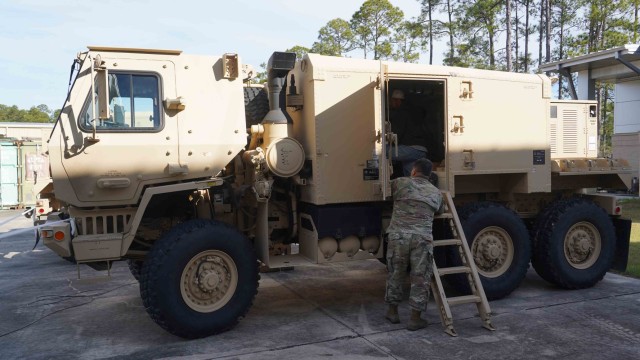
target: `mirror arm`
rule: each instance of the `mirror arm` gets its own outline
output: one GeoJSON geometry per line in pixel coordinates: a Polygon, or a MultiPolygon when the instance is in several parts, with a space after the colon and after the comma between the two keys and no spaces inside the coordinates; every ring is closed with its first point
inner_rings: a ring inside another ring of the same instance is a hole
{"type": "Polygon", "coordinates": [[[95,77],[94,66],[93,64],[90,66],[91,70],[91,94],[92,112],[92,116],[93,134],[92,138],[88,139],[92,142],[96,142],[99,141],[96,136],[96,114],[95,93],[95,77]]]}

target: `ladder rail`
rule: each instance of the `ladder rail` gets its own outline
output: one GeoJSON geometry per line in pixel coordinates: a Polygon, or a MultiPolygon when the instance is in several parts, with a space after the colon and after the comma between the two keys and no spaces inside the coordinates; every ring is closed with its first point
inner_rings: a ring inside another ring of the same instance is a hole
{"type": "Polygon", "coordinates": [[[441,319],[442,324],[445,326],[445,331],[452,336],[457,336],[457,335],[453,326],[453,320],[451,311],[450,306],[444,294],[445,294],[442,282],[440,278],[439,270],[437,268],[434,261],[433,267],[433,271],[434,281],[431,282],[431,288],[434,295],[434,299],[439,310],[439,314],[441,319]]]}
{"type": "Polygon", "coordinates": [[[474,294],[480,296],[482,305],[487,314],[490,316],[491,312],[478,272],[477,267],[473,259],[466,237],[462,228],[461,222],[457,213],[450,191],[442,191],[445,200],[448,208],[453,216],[453,221],[458,232],[457,236],[461,239],[462,244],[462,248],[465,254],[464,258],[468,259],[467,264],[471,269],[471,275],[475,284],[475,288],[479,294],[474,294]]]}

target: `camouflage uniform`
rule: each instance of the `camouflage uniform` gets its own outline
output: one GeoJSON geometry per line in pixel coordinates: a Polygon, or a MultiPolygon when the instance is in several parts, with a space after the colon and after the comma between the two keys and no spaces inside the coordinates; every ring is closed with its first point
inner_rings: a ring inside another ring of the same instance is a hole
{"type": "Polygon", "coordinates": [[[407,265],[411,266],[410,276],[411,284],[409,303],[412,309],[425,312],[429,296],[430,280],[432,275],[433,261],[433,243],[432,226],[434,214],[442,212],[443,204],[441,193],[437,188],[430,183],[426,177],[417,176],[397,178],[391,182],[394,201],[393,213],[390,225],[387,230],[388,236],[387,260],[388,272],[385,300],[388,304],[396,305],[401,302],[403,295],[402,285],[406,274],[407,265]]]}

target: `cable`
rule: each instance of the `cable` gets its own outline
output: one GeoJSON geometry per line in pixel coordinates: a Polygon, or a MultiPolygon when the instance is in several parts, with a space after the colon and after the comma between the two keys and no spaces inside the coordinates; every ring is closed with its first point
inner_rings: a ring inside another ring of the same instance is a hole
{"type": "Polygon", "coordinates": [[[123,287],[135,284],[138,284],[138,282],[130,282],[132,283],[125,284],[99,294],[93,295],[85,295],[91,298],[89,301],[57,310],[51,312],[19,328],[10,331],[5,333],[0,334],[0,338],[7,336],[20,331],[27,328],[44,319],[50,316],[69,309],[76,308],[81,306],[86,305],[94,301],[96,297],[101,296],[119,289],[123,287]]]}

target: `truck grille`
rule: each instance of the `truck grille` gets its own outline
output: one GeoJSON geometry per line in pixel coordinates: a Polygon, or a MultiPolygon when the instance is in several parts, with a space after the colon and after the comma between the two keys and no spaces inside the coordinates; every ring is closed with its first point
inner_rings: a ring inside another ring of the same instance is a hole
{"type": "Polygon", "coordinates": [[[75,218],[78,232],[78,235],[92,235],[115,234],[121,234],[128,231],[131,221],[137,209],[127,209],[108,211],[101,210],[99,211],[93,211],[79,210],[75,209],[70,211],[70,215],[75,218]]]}

